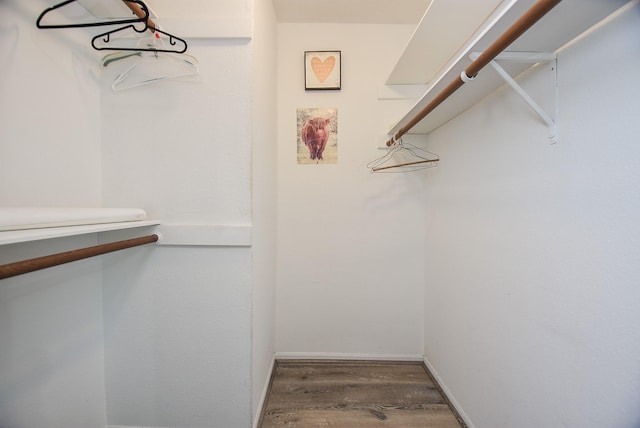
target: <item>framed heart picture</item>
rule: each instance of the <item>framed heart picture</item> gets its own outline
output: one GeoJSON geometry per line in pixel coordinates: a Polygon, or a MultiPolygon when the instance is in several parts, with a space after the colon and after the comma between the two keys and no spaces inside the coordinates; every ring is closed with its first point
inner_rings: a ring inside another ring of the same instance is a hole
{"type": "Polygon", "coordinates": [[[341,90],[341,51],[305,51],[305,90],[341,90]]]}

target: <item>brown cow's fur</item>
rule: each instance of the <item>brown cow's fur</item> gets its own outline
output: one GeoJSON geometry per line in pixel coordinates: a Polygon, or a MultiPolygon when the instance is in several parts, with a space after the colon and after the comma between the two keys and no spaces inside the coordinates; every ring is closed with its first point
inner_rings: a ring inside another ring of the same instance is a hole
{"type": "Polygon", "coordinates": [[[311,159],[317,162],[323,159],[323,153],[330,133],[328,126],[330,122],[330,119],[317,117],[306,120],[301,131],[301,136],[302,140],[309,150],[311,159]]]}

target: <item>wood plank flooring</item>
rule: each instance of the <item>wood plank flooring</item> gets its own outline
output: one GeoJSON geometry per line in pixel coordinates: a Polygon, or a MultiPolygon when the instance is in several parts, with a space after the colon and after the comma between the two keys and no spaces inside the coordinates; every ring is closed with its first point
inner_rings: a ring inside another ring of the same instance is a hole
{"type": "Polygon", "coordinates": [[[287,427],[384,427],[465,428],[458,420],[421,363],[400,363],[361,361],[298,361],[283,360],[276,362],[269,392],[263,411],[260,428],[287,427]]]}

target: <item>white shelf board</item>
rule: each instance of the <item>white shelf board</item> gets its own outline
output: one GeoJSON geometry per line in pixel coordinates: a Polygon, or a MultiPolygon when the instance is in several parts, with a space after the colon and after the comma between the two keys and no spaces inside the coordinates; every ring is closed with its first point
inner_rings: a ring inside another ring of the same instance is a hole
{"type": "Polygon", "coordinates": [[[409,85],[426,84],[432,80],[439,70],[464,43],[478,30],[487,16],[506,3],[512,3],[517,0],[432,0],[386,82],[387,85],[409,85]]]}
{"type": "MultiPolygon", "coordinates": [[[[504,51],[506,52],[554,52],[629,2],[631,0],[564,0],[504,51]]],[[[426,92],[418,102],[387,132],[392,135],[427,105],[467,67],[471,64],[470,53],[484,51],[489,46],[534,4],[536,0],[519,0],[515,2],[504,2],[457,52],[430,83],[426,92]]],[[[495,71],[485,67],[474,81],[465,84],[408,132],[417,134],[427,134],[463,112],[500,87],[504,82],[495,71]]],[[[511,65],[507,69],[513,78],[531,65],[529,64],[511,65]]]]}
{"type": "Polygon", "coordinates": [[[209,38],[224,39],[242,39],[249,40],[252,36],[252,2],[248,0],[182,0],[178,1],[170,0],[145,0],[153,5],[153,9],[157,12],[158,16],[157,22],[163,30],[187,39],[209,38]]]}
{"type": "Polygon", "coordinates": [[[87,0],[78,0],[76,1],[94,16],[101,19],[114,19],[133,18],[131,9],[128,8],[124,2],[120,1],[87,0]]]}
{"type": "Polygon", "coordinates": [[[153,220],[142,220],[138,221],[132,221],[74,226],[68,226],[32,229],[4,231],[0,231],[0,245],[4,245],[55,238],[110,231],[134,228],[153,226],[159,225],[161,221],[153,220]]]}
{"type": "MultiPolygon", "coordinates": [[[[251,39],[252,33],[251,1],[246,0],[219,0],[215,1],[207,0],[181,0],[177,2],[172,0],[144,0],[144,3],[149,10],[150,17],[154,19],[161,29],[183,38],[230,38],[251,39]]],[[[128,18],[132,17],[131,11],[121,0],[77,0],[81,5],[94,16],[101,19],[128,18]]]]}

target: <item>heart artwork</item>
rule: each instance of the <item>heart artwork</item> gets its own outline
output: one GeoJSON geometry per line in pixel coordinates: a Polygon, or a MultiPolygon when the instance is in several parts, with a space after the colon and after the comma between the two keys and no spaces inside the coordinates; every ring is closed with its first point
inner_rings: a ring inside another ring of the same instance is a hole
{"type": "Polygon", "coordinates": [[[332,56],[327,57],[323,62],[318,56],[311,58],[311,66],[313,71],[319,82],[323,83],[331,73],[334,68],[336,61],[336,57],[332,56]]]}

